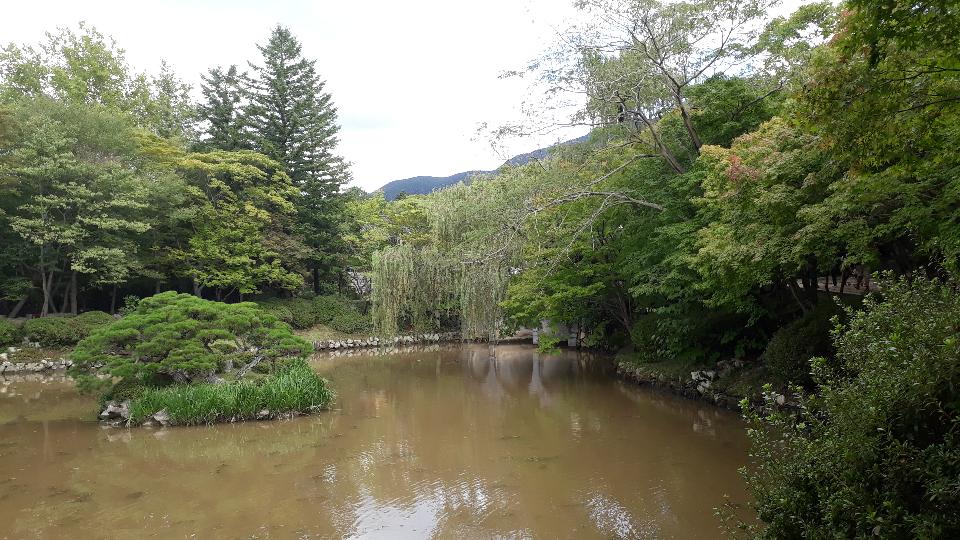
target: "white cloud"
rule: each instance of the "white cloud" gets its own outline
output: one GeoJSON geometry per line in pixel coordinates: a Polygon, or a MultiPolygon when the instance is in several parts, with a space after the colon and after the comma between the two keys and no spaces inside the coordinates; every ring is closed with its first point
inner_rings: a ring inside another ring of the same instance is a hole
{"type": "MultiPolygon", "coordinates": [[[[574,14],[571,0],[410,0],[401,2],[386,0],[325,1],[293,0],[178,0],[143,2],[116,0],[36,0],[6,4],[0,26],[1,39],[17,42],[39,42],[44,32],[85,21],[117,40],[135,69],[156,72],[163,57],[181,77],[198,87],[201,73],[213,66],[245,63],[260,58],[255,44],[264,42],[275,24],[287,25],[302,42],[305,56],[314,59],[340,112],[340,152],[353,163],[354,183],[370,191],[390,180],[417,175],[446,175],[465,170],[494,168],[506,157],[557,141],[557,136],[515,141],[498,153],[485,141],[474,137],[481,122],[494,126],[519,118],[519,104],[528,97],[525,82],[498,79],[502,71],[520,68],[554,43],[557,33],[574,14]]],[[[787,0],[794,7],[800,0],[787,0]]]]}
{"type": "MultiPolygon", "coordinates": [[[[552,43],[556,30],[573,8],[565,0],[489,0],[482,2],[427,0],[402,2],[365,0],[349,2],[317,1],[278,1],[178,0],[163,2],[40,0],[5,5],[0,31],[4,41],[38,42],[46,31],[84,21],[115,38],[136,70],[157,71],[161,59],[166,59],[181,77],[198,87],[200,74],[210,67],[259,59],[255,44],[264,42],[274,24],[288,25],[303,44],[305,56],[315,59],[338,108],[342,125],[340,151],[352,164],[356,184],[369,190],[393,179],[422,174],[445,175],[465,170],[496,167],[503,158],[484,140],[475,140],[476,128],[483,122],[495,125],[516,117],[519,104],[525,97],[526,87],[517,81],[498,79],[500,72],[522,66],[552,43]]],[[[512,154],[533,149],[540,141],[524,141],[509,149],[512,154]]]]}

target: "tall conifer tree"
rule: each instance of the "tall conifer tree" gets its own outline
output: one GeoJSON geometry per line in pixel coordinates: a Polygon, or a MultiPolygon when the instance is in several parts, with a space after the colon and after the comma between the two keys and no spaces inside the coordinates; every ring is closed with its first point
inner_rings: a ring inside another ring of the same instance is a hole
{"type": "Polygon", "coordinates": [[[348,164],[335,153],[338,132],[337,113],[329,93],[324,91],[325,84],[316,73],[315,61],[303,58],[299,41],[285,28],[277,26],[266,44],[258,47],[262,54],[262,65],[251,64],[252,76],[247,79],[247,104],[245,114],[246,130],[253,148],[282,164],[301,193],[298,203],[298,224],[303,238],[313,252],[307,262],[313,276],[314,290],[319,293],[321,279],[331,278],[345,249],[338,229],[343,210],[339,195],[341,185],[349,180],[348,164]]]}
{"type": "Polygon", "coordinates": [[[243,131],[242,112],[243,93],[240,83],[242,76],[234,64],[225,71],[220,67],[211,69],[202,78],[203,82],[201,88],[205,100],[198,108],[201,119],[207,122],[207,138],[202,141],[202,147],[231,151],[247,147],[243,131]]]}

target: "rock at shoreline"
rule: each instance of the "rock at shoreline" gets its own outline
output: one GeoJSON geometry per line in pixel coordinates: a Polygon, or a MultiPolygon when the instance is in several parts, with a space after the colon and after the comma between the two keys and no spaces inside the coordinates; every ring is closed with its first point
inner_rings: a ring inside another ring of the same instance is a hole
{"type": "Polygon", "coordinates": [[[130,401],[128,400],[121,402],[111,401],[107,403],[104,409],[99,415],[101,420],[110,421],[114,421],[118,420],[129,421],[130,417],[130,401]]]}
{"type": "Polygon", "coordinates": [[[453,331],[449,333],[438,333],[415,335],[405,335],[382,338],[374,336],[361,339],[355,339],[351,338],[342,340],[318,340],[313,342],[313,346],[315,350],[329,350],[350,349],[374,347],[382,347],[391,345],[409,345],[427,343],[435,343],[445,341],[454,341],[459,339],[459,335],[453,331]]]}
{"type": "Polygon", "coordinates": [[[62,358],[59,359],[47,358],[31,362],[12,362],[4,352],[4,356],[0,357],[0,373],[35,373],[59,369],[66,369],[73,366],[73,361],[62,358]]]}
{"type": "Polygon", "coordinates": [[[165,427],[171,423],[169,415],[166,409],[163,409],[152,415],[153,420],[157,422],[160,426],[165,427]]]}

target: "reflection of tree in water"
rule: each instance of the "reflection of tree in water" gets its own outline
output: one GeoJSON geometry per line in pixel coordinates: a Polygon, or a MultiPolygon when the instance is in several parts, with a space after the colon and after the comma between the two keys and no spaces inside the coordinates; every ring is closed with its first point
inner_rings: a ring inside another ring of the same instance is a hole
{"type": "Polygon", "coordinates": [[[595,376],[596,364],[589,356],[568,350],[552,356],[535,354],[530,347],[467,346],[409,350],[395,355],[341,356],[324,367],[340,395],[334,411],[289,421],[160,430],[104,430],[52,423],[47,434],[39,424],[22,424],[21,434],[6,432],[20,447],[39,449],[46,443],[54,460],[36,464],[36,455],[16,454],[9,467],[31,469],[32,490],[6,506],[31,517],[18,521],[19,535],[93,537],[103,530],[158,531],[164,536],[238,537],[265,536],[479,537],[542,536],[675,536],[678,530],[707,530],[689,525],[722,501],[720,490],[732,485],[736,465],[718,443],[728,423],[722,417],[712,421],[718,438],[689,430],[699,407],[626,386],[595,376]]]}
{"type": "Polygon", "coordinates": [[[573,351],[564,351],[555,355],[542,355],[528,347],[512,346],[464,348],[462,355],[462,368],[469,379],[479,382],[483,392],[498,403],[508,394],[518,395],[527,394],[537,397],[542,407],[549,407],[553,402],[551,390],[569,385],[582,374],[597,371],[596,366],[600,361],[592,355],[573,351]]]}

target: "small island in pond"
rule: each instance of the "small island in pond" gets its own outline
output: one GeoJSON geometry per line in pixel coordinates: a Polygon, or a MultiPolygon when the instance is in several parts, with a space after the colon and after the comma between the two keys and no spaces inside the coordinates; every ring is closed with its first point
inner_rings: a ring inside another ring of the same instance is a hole
{"type": "Polygon", "coordinates": [[[102,420],[131,425],[153,423],[183,425],[295,416],[319,410],[329,405],[333,395],[325,381],[306,364],[305,358],[312,350],[310,344],[293,334],[289,326],[252,303],[229,304],[205,300],[191,295],[167,292],[141,300],[131,313],[96,330],[78,344],[73,354],[73,370],[82,390],[102,392],[102,420]]]}

